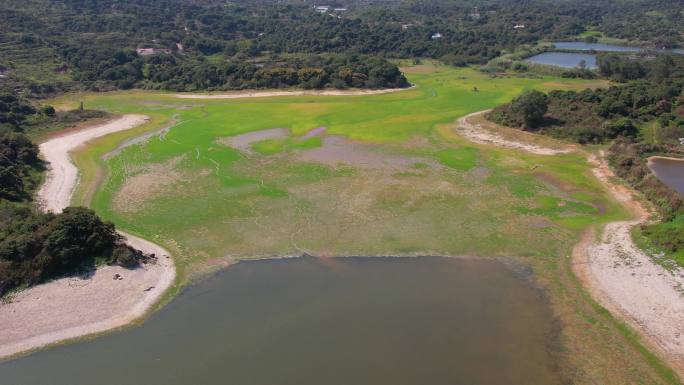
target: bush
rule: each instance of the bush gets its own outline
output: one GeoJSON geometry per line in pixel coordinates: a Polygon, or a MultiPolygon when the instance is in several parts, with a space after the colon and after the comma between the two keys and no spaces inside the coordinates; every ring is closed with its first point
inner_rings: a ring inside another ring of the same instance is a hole
{"type": "Polygon", "coordinates": [[[625,137],[634,138],[638,135],[639,131],[637,127],[633,123],[631,119],[626,118],[622,118],[618,120],[611,122],[606,122],[604,125],[604,137],[612,139],[616,138],[620,136],[625,137]]]}
{"type": "Polygon", "coordinates": [[[14,201],[25,200],[30,199],[30,192],[38,180],[33,170],[39,167],[38,153],[38,149],[25,135],[13,132],[0,132],[0,199],[6,199],[14,201]]]}
{"type": "Polygon", "coordinates": [[[684,250],[684,216],[680,216],[671,221],[648,225],[641,226],[642,234],[651,240],[651,242],[664,250],[674,253],[679,251],[684,250]]]}
{"type": "Polygon", "coordinates": [[[504,125],[514,127],[522,127],[528,129],[538,128],[544,121],[544,116],[548,109],[548,99],[547,95],[539,91],[531,90],[525,92],[516,98],[509,104],[496,109],[489,116],[490,119],[504,125]]]}
{"type": "Polygon", "coordinates": [[[93,267],[97,257],[129,267],[136,267],[141,253],[122,244],[120,238],[117,234],[112,223],[104,222],[90,209],[73,207],[67,208],[60,214],[45,214],[32,212],[28,207],[19,207],[0,200],[0,296],[15,287],[37,284],[53,277],[70,272],[82,267],[93,267]]]}
{"type": "Polygon", "coordinates": [[[120,266],[127,268],[134,268],[139,266],[140,262],[143,258],[143,254],[138,250],[132,248],[126,245],[118,245],[114,250],[112,254],[112,262],[120,266]]]}

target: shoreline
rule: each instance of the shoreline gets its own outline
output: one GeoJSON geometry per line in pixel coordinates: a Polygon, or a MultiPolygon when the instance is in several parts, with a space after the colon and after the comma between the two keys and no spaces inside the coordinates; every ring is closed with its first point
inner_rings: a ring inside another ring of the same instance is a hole
{"type": "MultiPolygon", "coordinates": [[[[83,276],[71,276],[54,280],[22,290],[11,296],[9,302],[0,304],[0,323],[4,328],[0,334],[0,360],[5,360],[67,341],[98,334],[123,327],[143,318],[160,301],[176,280],[176,270],[171,254],[160,246],[136,236],[119,231],[129,245],[146,253],[155,255],[156,261],[130,270],[119,266],[101,266],[83,276]]],[[[53,136],[39,146],[41,156],[49,165],[46,180],[37,193],[36,202],[43,211],[60,212],[68,206],[79,176],[77,168],[72,162],[68,153],[90,141],[109,134],[134,128],[149,121],[148,116],[131,114],[77,130],[68,130],[53,136]]]]}
{"type": "Polygon", "coordinates": [[[615,176],[606,161],[602,150],[599,157],[585,152],[570,144],[562,151],[506,139],[493,132],[482,132],[483,126],[471,123],[467,120],[487,112],[483,111],[465,116],[458,120],[457,133],[477,143],[492,144],[543,155],[554,155],[578,151],[586,155],[593,174],[616,201],[631,213],[633,219],[609,222],[600,229],[590,228],[586,230],[572,250],[572,270],[582,285],[598,303],[611,313],[637,331],[643,343],[671,367],[680,377],[684,377],[684,292],[684,269],[678,268],[672,273],[656,263],[635,245],[631,237],[631,228],[651,219],[652,213],[640,202],[635,199],[633,190],[621,184],[612,182],[615,176]],[[486,140],[493,137],[497,140],[486,140]]]}
{"type": "Polygon", "coordinates": [[[651,162],[651,160],[661,159],[666,160],[670,160],[680,162],[684,162],[684,158],[680,158],[664,156],[650,156],[652,157],[648,157],[646,161],[651,162]]]}
{"type": "Polygon", "coordinates": [[[634,198],[635,193],[629,187],[611,182],[616,177],[601,154],[600,158],[594,157],[589,159],[595,166],[593,173],[606,187],[614,198],[632,213],[633,219],[607,223],[599,237],[584,234],[591,242],[581,241],[573,251],[573,270],[582,283],[596,300],[640,333],[644,342],[671,366],[680,377],[684,377],[684,301],[682,289],[684,282],[684,270],[680,267],[669,270],[658,264],[647,254],[636,246],[631,235],[631,228],[652,220],[653,212],[641,202],[634,198]]]}

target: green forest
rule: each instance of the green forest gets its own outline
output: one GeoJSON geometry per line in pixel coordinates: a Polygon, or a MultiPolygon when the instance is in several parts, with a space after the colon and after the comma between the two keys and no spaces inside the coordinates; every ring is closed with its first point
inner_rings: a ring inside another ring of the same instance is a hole
{"type": "Polygon", "coordinates": [[[599,35],[653,48],[681,47],[684,25],[680,1],[539,0],[521,1],[488,0],[476,1],[349,1],[323,12],[317,12],[312,3],[292,0],[287,1],[141,0],[111,1],[75,0],[5,0],[0,7],[0,81],[40,95],[76,89],[104,90],[134,87],[180,91],[286,87],[315,88],[377,88],[406,86],[406,82],[387,58],[435,58],[452,65],[483,64],[505,52],[512,52],[524,45],[533,45],[543,40],[572,39],[585,35],[592,38],[599,35]]]}

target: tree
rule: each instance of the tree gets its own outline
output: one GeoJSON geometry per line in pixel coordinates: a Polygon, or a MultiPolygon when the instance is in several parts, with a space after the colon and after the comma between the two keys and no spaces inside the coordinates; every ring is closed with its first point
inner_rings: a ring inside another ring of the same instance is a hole
{"type": "Polygon", "coordinates": [[[605,137],[612,139],[616,138],[620,136],[633,138],[636,137],[639,131],[637,127],[633,123],[631,119],[625,118],[621,118],[616,121],[612,122],[608,122],[604,125],[604,129],[605,137]]]}
{"type": "Polygon", "coordinates": [[[511,114],[519,118],[523,123],[526,128],[537,128],[543,123],[544,117],[548,109],[548,98],[546,94],[536,90],[525,91],[525,92],[513,100],[509,108],[511,114]]]}
{"type": "Polygon", "coordinates": [[[56,113],[56,112],[53,106],[47,105],[42,108],[41,111],[44,115],[51,117],[54,117],[56,113]]]}

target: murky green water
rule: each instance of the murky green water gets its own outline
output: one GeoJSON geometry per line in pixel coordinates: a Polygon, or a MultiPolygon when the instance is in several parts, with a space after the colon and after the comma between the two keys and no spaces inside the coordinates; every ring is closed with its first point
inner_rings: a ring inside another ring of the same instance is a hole
{"type": "Polygon", "coordinates": [[[102,385],[140,384],[331,385],[402,385],[555,384],[559,382],[550,350],[554,337],[554,320],[542,297],[519,274],[499,263],[491,261],[436,258],[358,258],[330,259],[302,258],[240,263],[188,289],[140,327],[91,341],[55,348],[0,365],[1,384],[102,385]]]}

